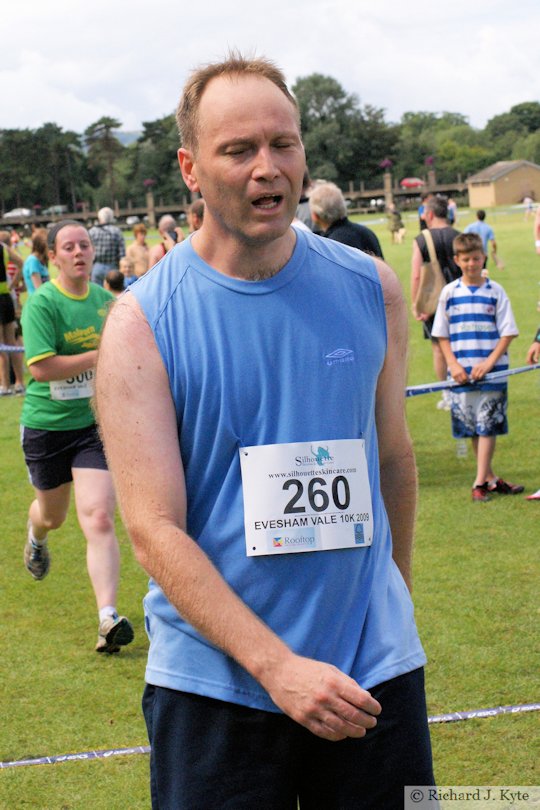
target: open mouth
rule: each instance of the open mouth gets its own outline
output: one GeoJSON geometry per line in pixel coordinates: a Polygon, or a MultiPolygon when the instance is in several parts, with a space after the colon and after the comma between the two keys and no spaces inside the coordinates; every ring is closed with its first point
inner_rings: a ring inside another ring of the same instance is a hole
{"type": "Polygon", "coordinates": [[[260,210],[271,210],[278,207],[283,198],[282,195],[266,195],[258,198],[252,202],[253,206],[260,210]]]}

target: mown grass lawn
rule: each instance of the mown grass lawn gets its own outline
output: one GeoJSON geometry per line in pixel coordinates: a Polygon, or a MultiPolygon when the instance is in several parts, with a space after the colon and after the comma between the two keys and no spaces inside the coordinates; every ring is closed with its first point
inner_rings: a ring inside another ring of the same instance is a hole
{"type": "MultiPolygon", "coordinates": [[[[429,714],[539,701],[538,596],[540,503],[529,503],[519,496],[474,505],[469,498],[474,472],[473,455],[457,459],[447,414],[436,410],[436,394],[408,399],[407,413],[417,455],[420,491],[415,553],[415,599],[417,620],[428,656],[427,685],[429,714]]],[[[32,581],[21,564],[27,509],[31,494],[17,437],[21,399],[0,399],[0,469],[3,512],[0,550],[2,633],[2,664],[0,761],[141,745],[147,742],[139,706],[147,647],[141,607],[147,576],[137,567],[122,525],[118,525],[122,551],[121,609],[135,622],[136,640],[117,657],[97,656],[93,651],[97,627],[93,597],[85,569],[85,547],[73,513],[52,542],[53,565],[50,576],[41,583],[32,581]]],[[[438,784],[471,784],[530,785],[540,783],[539,718],[537,713],[431,726],[438,784]]],[[[148,808],[148,756],[135,756],[0,770],[0,808],[95,809],[148,808]]],[[[519,211],[488,211],[506,269],[491,274],[504,285],[513,304],[521,334],[511,346],[511,366],[522,365],[540,316],[536,309],[540,277],[540,258],[534,253],[532,227],[519,211]]],[[[499,441],[495,468],[512,480],[526,485],[528,492],[540,487],[539,427],[540,377],[535,371],[510,379],[510,435],[499,441]]],[[[385,223],[364,217],[379,235],[385,255],[402,280],[407,299],[412,237],[417,233],[416,217],[410,217],[405,245],[391,245],[385,223]]],[[[433,380],[430,348],[411,318],[410,385],[433,380]]],[[[118,430],[129,430],[129,415],[118,422],[118,430]]],[[[474,217],[461,212],[458,228],[474,217]]]]}

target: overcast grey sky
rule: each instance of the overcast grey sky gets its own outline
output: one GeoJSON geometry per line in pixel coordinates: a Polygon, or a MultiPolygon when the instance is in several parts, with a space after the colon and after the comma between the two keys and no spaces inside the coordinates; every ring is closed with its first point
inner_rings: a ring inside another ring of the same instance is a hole
{"type": "Polygon", "coordinates": [[[124,130],[139,130],[142,123],[173,112],[187,74],[195,65],[221,57],[230,46],[272,57],[283,69],[290,83],[315,71],[335,77],[347,91],[357,93],[361,103],[385,108],[387,120],[397,122],[405,111],[448,111],[464,113],[474,127],[483,127],[488,119],[522,101],[540,100],[540,2],[525,0],[515,4],[500,0],[453,0],[448,4],[408,0],[277,0],[204,0],[200,3],[159,0],[143,3],[120,0],[95,0],[91,3],[62,0],[14,0],[4,14],[0,70],[0,128],[36,128],[49,120],[78,133],[105,114],[120,119],[124,130]]]}

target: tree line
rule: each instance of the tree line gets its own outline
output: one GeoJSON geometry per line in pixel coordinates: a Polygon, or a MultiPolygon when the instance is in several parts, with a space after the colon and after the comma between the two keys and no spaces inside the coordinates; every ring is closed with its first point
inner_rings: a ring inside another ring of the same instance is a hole
{"type": "MultiPolygon", "coordinates": [[[[515,105],[507,112],[492,117],[483,129],[473,129],[464,115],[450,112],[406,112],[398,124],[386,121],[384,109],[361,103],[357,95],[346,91],[335,78],[318,73],[298,79],[292,89],[299,103],[307,161],[312,177],[332,180],[345,189],[352,180],[357,188],[361,180],[367,189],[381,186],[381,173],[387,166],[398,180],[406,176],[424,176],[428,167],[435,166],[439,183],[454,182],[459,175],[463,179],[498,160],[525,159],[540,164],[540,102],[532,101],[515,105]]],[[[61,204],[75,211],[85,203],[92,209],[118,201],[121,207],[145,205],[146,192],[151,187],[157,199],[166,204],[178,200],[187,192],[178,170],[176,152],[179,144],[174,113],[144,124],[140,136],[126,147],[117,136],[123,122],[105,115],[80,134],[64,130],[55,123],[47,123],[36,129],[0,129],[0,210],[5,211],[15,207],[41,208],[61,204]]]]}

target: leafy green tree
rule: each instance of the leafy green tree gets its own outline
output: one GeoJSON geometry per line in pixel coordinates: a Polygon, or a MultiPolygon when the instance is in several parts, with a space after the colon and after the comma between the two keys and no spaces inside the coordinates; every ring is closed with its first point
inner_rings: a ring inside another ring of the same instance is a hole
{"type": "Polygon", "coordinates": [[[117,198],[117,186],[115,174],[115,163],[122,154],[125,148],[114,135],[114,130],[120,129],[121,122],[109,116],[103,116],[96,122],[88,127],[84,133],[85,142],[88,152],[88,163],[90,168],[94,170],[99,188],[96,196],[100,203],[106,203],[112,206],[117,198]]]}
{"type": "Polygon", "coordinates": [[[437,178],[439,182],[453,182],[459,174],[464,179],[468,176],[477,172],[491,164],[493,160],[491,151],[479,145],[468,145],[452,139],[448,139],[439,145],[436,158],[437,178]]]}
{"type": "Polygon", "coordinates": [[[316,73],[299,79],[292,88],[299,105],[307,162],[312,176],[334,181],[345,188],[351,180],[363,180],[369,183],[382,172],[379,165],[384,158],[393,154],[397,139],[396,129],[385,122],[383,110],[370,106],[361,108],[356,94],[350,94],[332,77],[316,73]]]}
{"type": "Polygon", "coordinates": [[[540,102],[533,101],[531,102],[523,102],[510,108],[510,114],[516,116],[520,123],[530,134],[540,130],[540,102]]]}
{"type": "Polygon", "coordinates": [[[436,150],[435,138],[436,114],[427,112],[406,112],[402,117],[399,127],[399,136],[396,153],[396,159],[393,171],[397,179],[401,179],[407,176],[418,176],[422,177],[425,173],[425,161],[427,157],[434,154],[436,150]]]}
{"type": "Polygon", "coordinates": [[[36,155],[35,168],[39,175],[39,204],[48,206],[52,204],[65,204],[75,211],[78,200],[83,196],[87,172],[80,137],[77,133],[70,131],[64,132],[61,127],[53,123],[46,123],[35,131],[36,145],[36,155]]]}
{"type": "Polygon", "coordinates": [[[517,139],[514,144],[511,155],[512,159],[524,159],[540,165],[540,130],[530,133],[517,139]]]}
{"type": "Polygon", "coordinates": [[[406,112],[401,118],[395,172],[398,177],[411,176],[423,176],[426,172],[426,159],[430,156],[435,157],[438,179],[444,182],[455,180],[458,173],[465,177],[470,171],[471,155],[484,155],[480,133],[470,126],[466,117],[458,113],[445,111],[441,113],[425,112],[406,112]],[[463,146],[463,161],[459,158],[463,146]]]}
{"type": "Polygon", "coordinates": [[[34,168],[36,153],[36,146],[33,133],[30,129],[15,130],[0,130],[0,199],[1,207],[4,211],[16,207],[28,207],[34,204],[37,187],[37,179],[34,168]]]}
{"type": "Polygon", "coordinates": [[[352,153],[351,122],[358,108],[356,96],[349,96],[339,83],[332,77],[316,73],[309,76],[298,79],[292,89],[298,101],[307,162],[313,176],[340,182],[340,169],[351,161],[352,153]]]}
{"type": "Polygon", "coordinates": [[[508,160],[512,153],[516,140],[526,136],[527,130],[519,116],[512,112],[507,112],[495,116],[488,120],[483,132],[487,143],[491,147],[495,161],[508,160]]]}
{"type": "Polygon", "coordinates": [[[486,136],[494,143],[508,134],[512,135],[524,133],[526,130],[519,116],[511,112],[506,112],[495,116],[488,120],[484,130],[486,136]]]}
{"type": "Polygon", "coordinates": [[[377,186],[381,183],[381,163],[386,159],[395,160],[399,135],[399,127],[386,122],[384,109],[365,104],[361,111],[356,133],[353,138],[352,167],[356,166],[356,173],[348,178],[358,178],[364,181],[366,185],[377,186]]]}
{"type": "Polygon", "coordinates": [[[70,131],[64,132],[61,127],[53,123],[47,123],[35,130],[0,130],[0,164],[2,168],[2,178],[0,188],[3,208],[40,206],[44,208],[53,204],[65,204],[74,209],[78,200],[84,195],[87,181],[86,161],[81,146],[80,136],[70,131]]]}
{"type": "Polygon", "coordinates": [[[137,142],[129,147],[129,155],[131,163],[131,168],[129,176],[130,190],[129,197],[144,204],[144,181],[150,179],[155,180],[154,193],[157,198],[166,201],[176,200],[187,192],[178,167],[177,152],[179,145],[179,140],[174,113],[155,121],[143,123],[143,133],[137,142]]]}

